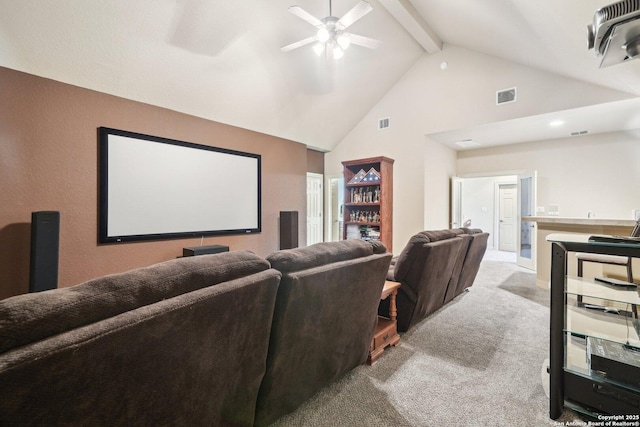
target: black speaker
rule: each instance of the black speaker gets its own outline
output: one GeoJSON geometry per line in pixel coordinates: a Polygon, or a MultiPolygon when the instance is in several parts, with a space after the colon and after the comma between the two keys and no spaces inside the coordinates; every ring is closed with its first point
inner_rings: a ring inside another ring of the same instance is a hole
{"type": "Polygon", "coordinates": [[[213,254],[225,252],[229,252],[229,246],[221,245],[208,245],[210,246],[205,246],[187,247],[183,248],[183,257],[192,256],[202,255],[207,254],[213,254]]]}
{"type": "Polygon", "coordinates": [[[30,264],[30,273],[29,292],[37,292],[57,288],[58,284],[59,235],[60,223],[60,212],[54,211],[40,211],[38,212],[32,212],[31,235],[30,264]]]}
{"type": "Polygon", "coordinates": [[[298,211],[280,211],[280,249],[289,249],[298,247],[298,211]]]}

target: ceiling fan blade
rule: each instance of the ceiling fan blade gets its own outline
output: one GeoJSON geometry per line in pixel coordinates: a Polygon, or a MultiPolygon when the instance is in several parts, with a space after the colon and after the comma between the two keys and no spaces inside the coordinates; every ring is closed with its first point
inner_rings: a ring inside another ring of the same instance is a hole
{"type": "Polygon", "coordinates": [[[299,47],[312,43],[317,40],[317,36],[312,36],[294,43],[281,47],[281,51],[286,52],[288,52],[299,47]]]}
{"type": "Polygon", "coordinates": [[[317,28],[321,28],[325,26],[322,21],[307,12],[299,6],[292,6],[288,8],[291,13],[302,19],[317,28]]]}
{"type": "Polygon", "coordinates": [[[373,8],[367,1],[361,1],[349,11],[341,18],[337,21],[336,26],[339,29],[345,29],[370,12],[373,8]]]}
{"type": "Polygon", "coordinates": [[[383,43],[382,41],[367,37],[359,35],[353,34],[349,34],[349,38],[350,42],[354,44],[372,49],[376,49],[380,47],[383,43]]]}

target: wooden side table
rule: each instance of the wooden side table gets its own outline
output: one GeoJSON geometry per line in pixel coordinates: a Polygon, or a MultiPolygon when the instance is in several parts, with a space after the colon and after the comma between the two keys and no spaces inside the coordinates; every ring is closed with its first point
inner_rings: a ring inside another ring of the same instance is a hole
{"type": "Polygon", "coordinates": [[[402,283],[390,281],[385,281],[381,296],[382,301],[390,296],[389,313],[389,317],[378,316],[378,321],[370,347],[369,355],[367,361],[369,365],[373,364],[383,352],[386,347],[390,345],[396,346],[399,343],[400,337],[397,332],[397,316],[396,299],[397,291],[400,287],[402,283]]]}

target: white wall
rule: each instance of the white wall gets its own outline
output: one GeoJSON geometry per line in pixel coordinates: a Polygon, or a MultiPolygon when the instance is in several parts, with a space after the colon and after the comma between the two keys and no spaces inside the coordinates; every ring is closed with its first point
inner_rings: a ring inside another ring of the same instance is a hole
{"type": "MultiPolygon", "coordinates": [[[[325,155],[325,175],[342,173],[342,161],[352,160],[378,156],[385,156],[395,160],[393,167],[393,195],[394,199],[393,238],[392,248],[395,253],[399,253],[411,236],[422,229],[424,205],[424,183],[425,179],[424,160],[424,138],[404,138],[397,136],[399,132],[389,129],[380,131],[380,135],[370,138],[363,135],[353,141],[361,141],[360,145],[356,143],[341,144],[333,151],[325,155]]],[[[450,169],[455,170],[455,152],[449,156],[450,169]]],[[[371,127],[377,127],[377,118],[369,122],[371,127]]]]}
{"type": "MultiPolygon", "coordinates": [[[[425,135],[474,125],[575,108],[592,104],[627,99],[628,95],[454,46],[446,45],[442,52],[432,55],[425,54],[416,63],[341,142],[325,156],[325,174],[338,174],[342,172],[341,161],[377,156],[394,158],[394,200],[393,249],[397,254],[414,233],[429,228],[447,228],[449,223],[449,178],[456,173],[455,152],[428,139],[425,135]],[[495,106],[495,91],[518,86],[518,102],[499,106],[495,106]],[[377,130],[378,119],[390,117],[390,129],[377,130]],[[442,61],[449,63],[446,71],[439,68],[442,61]]],[[[349,108],[348,104],[336,107],[349,108]]]]}
{"type": "Polygon", "coordinates": [[[597,218],[623,219],[632,219],[632,209],[640,209],[640,132],[634,133],[613,133],[528,143],[458,152],[457,168],[459,175],[483,174],[506,170],[537,170],[537,206],[543,206],[546,210],[550,204],[559,204],[559,215],[565,217],[579,217],[586,218],[589,211],[594,212],[597,218]]]}
{"type": "Polygon", "coordinates": [[[456,175],[456,152],[453,150],[443,145],[432,141],[426,138],[424,164],[424,216],[422,229],[443,229],[450,228],[450,178],[456,175]]]}

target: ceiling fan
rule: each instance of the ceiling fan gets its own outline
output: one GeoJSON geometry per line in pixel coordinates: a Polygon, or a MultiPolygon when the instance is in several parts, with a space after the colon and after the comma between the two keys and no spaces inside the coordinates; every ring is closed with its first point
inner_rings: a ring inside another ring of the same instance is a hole
{"type": "Polygon", "coordinates": [[[332,16],[331,7],[331,0],[329,0],[329,16],[322,19],[318,19],[298,6],[292,6],[287,9],[295,15],[314,26],[318,30],[315,35],[282,47],[281,50],[285,52],[316,42],[318,42],[312,47],[318,56],[324,52],[334,59],[339,59],[344,55],[344,51],[352,44],[374,49],[378,48],[382,43],[381,41],[367,37],[347,32],[347,28],[367,14],[374,8],[366,1],[361,1],[350,10],[341,18],[332,16]]]}

